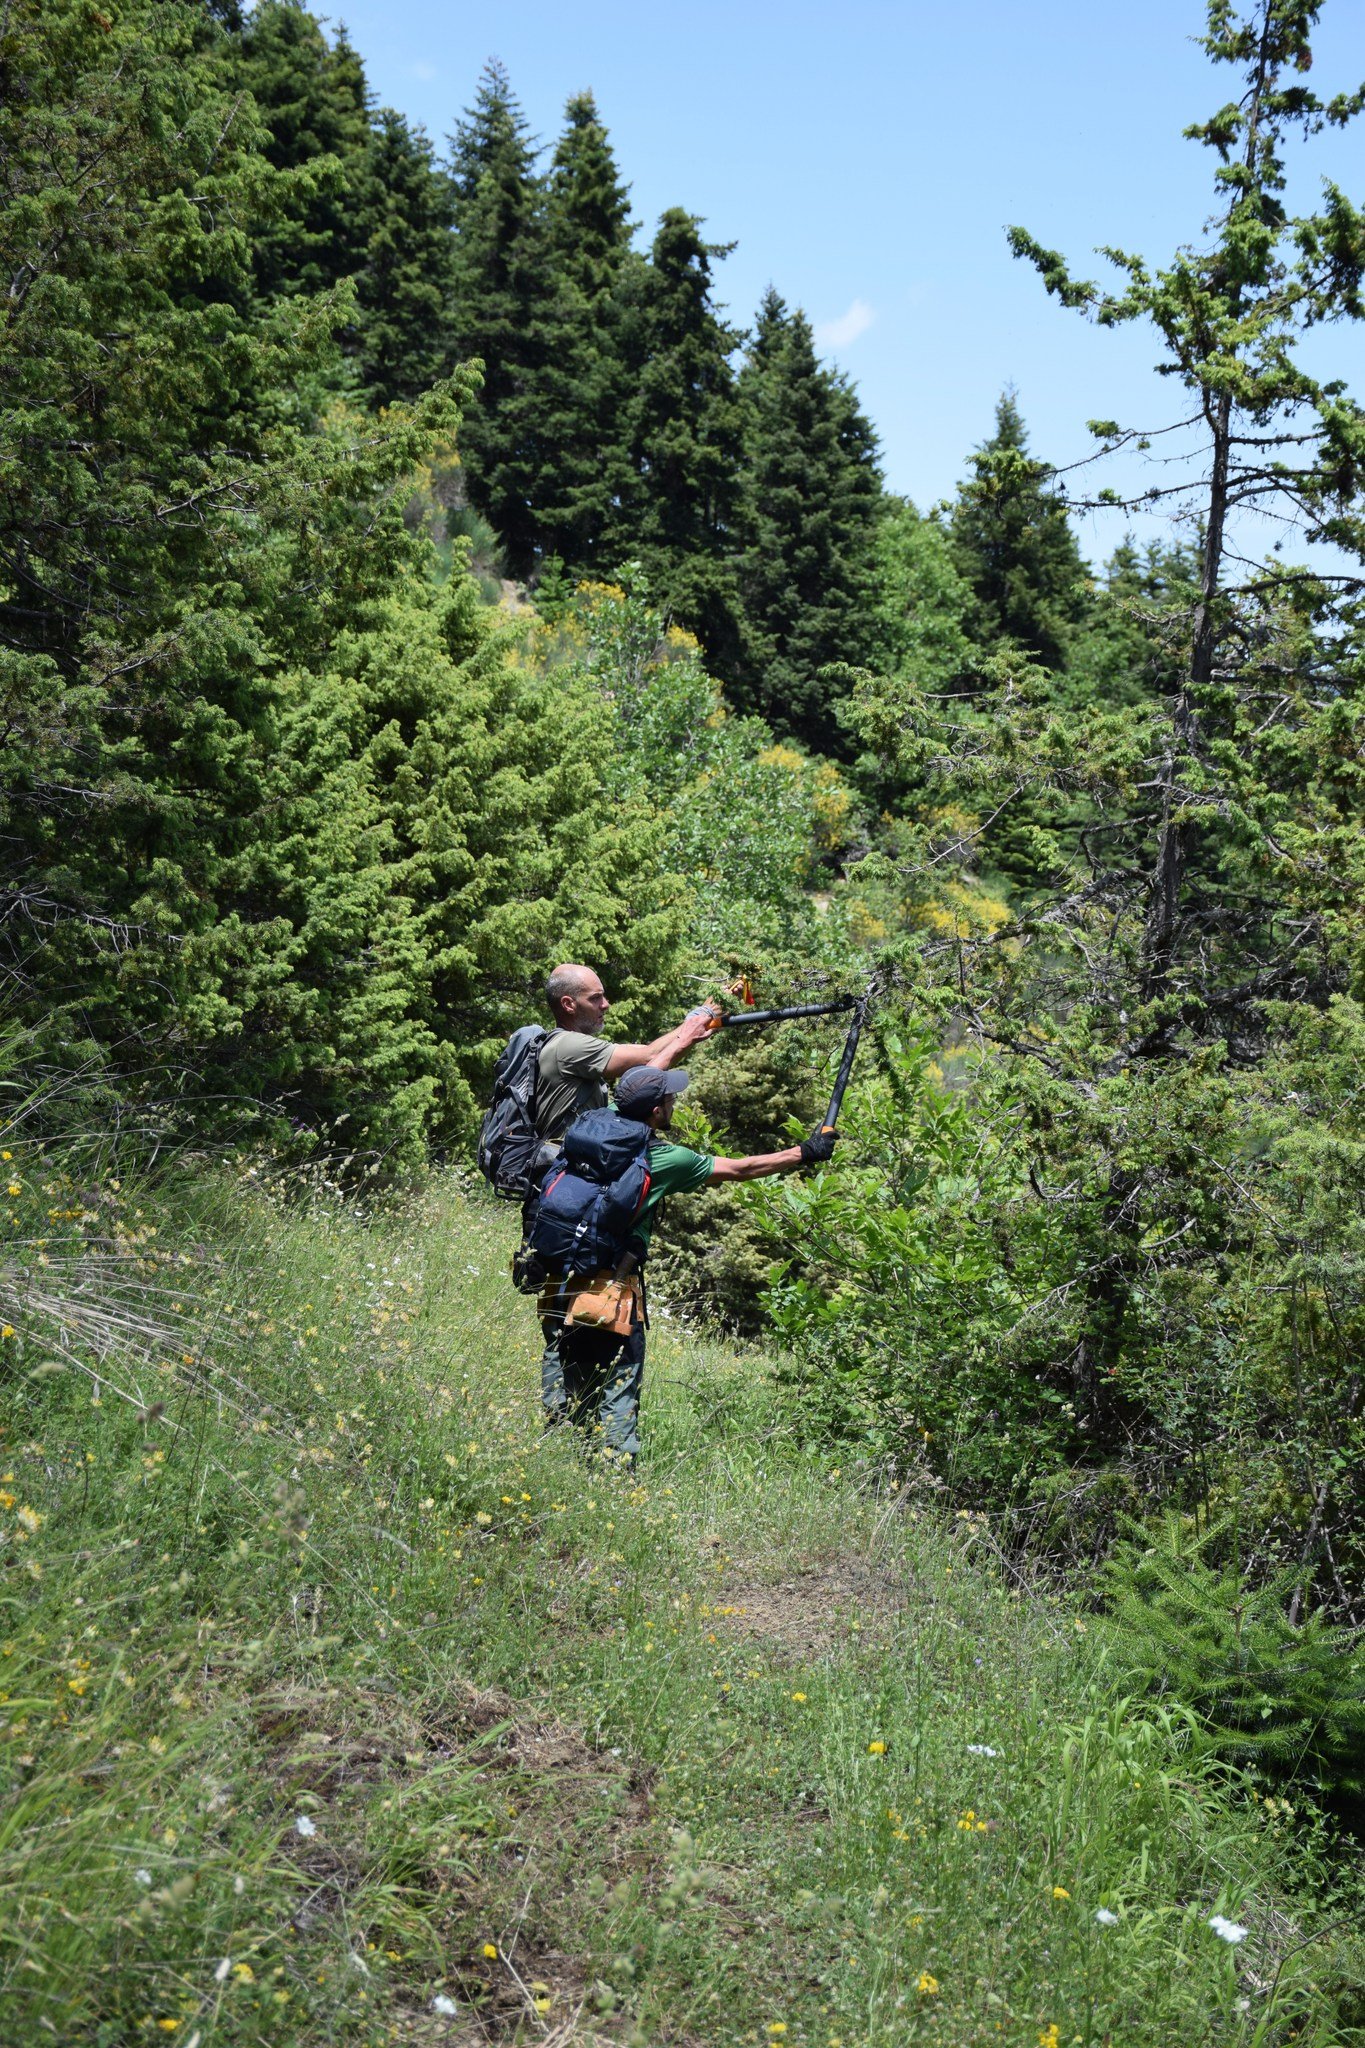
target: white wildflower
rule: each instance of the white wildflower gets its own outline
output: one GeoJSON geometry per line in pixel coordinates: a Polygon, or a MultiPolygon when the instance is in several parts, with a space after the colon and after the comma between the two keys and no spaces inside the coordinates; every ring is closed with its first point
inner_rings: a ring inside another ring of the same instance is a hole
{"type": "Polygon", "coordinates": [[[309,1816],[301,1814],[296,1817],[295,1828],[299,1835],[305,1837],[312,1837],[317,1833],[316,1824],[309,1816]]]}
{"type": "Polygon", "coordinates": [[[990,1745],[969,1743],[966,1747],[969,1754],[994,1759],[1000,1756],[1001,1752],[990,1745]]]}
{"type": "Polygon", "coordinates": [[[432,2001],[432,2009],[439,2014],[453,2017],[458,2011],[457,2002],[444,1994],[437,1994],[432,2001]]]}
{"type": "Polygon", "coordinates": [[[151,1872],[145,1868],[140,1867],[133,1872],[136,1883],[144,1887],[150,1887],[153,1881],[151,1872]]]}
{"type": "Polygon", "coordinates": [[[1119,1916],[1111,1910],[1105,1907],[1100,1907],[1095,1912],[1094,1919],[1099,1925],[1106,1926],[1118,1925],[1119,1916]]]}
{"type": "Polygon", "coordinates": [[[231,1973],[232,1961],[230,1956],[225,1956],[218,1964],[214,1972],[214,1982],[223,1983],[231,1973]]]}
{"type": "Polygon", "coordinates": [[[1239,1944],[1247,1937],[1249,1930],[1247,1926],[1235,1922],[1220,1914],[1213,1914],[1206,1923],[1220,1938],[1231,1945],[1239,1944]]]}

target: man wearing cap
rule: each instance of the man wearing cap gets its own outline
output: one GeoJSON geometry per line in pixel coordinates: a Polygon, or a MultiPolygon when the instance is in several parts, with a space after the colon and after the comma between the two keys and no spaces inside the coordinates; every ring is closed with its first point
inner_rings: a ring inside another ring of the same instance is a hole
{"type": "MultiPolygon", "coordinates": [[[[620,1116],[648,1125],[657,1135],[648,1145],[649,1191],[626,1248],[624,1263],[644,1268],[652,1232],[666,1197],[718,1185],[781,1175],[831,1158],[837,1133],[819,1128],[797,1145],[770,1153],[733,1158],[705,1154],[667,1139],[677,1096],[690,1084],[687,1073],[639,1065],[622,1074],[615,1087],[615,1107],[620,1116]]],[[[632,1464],[639,1450],[638,1419],[645,1355],[645,1322],[638,1304],[628,1336],[576,1324],[565,1328],[560,1347],[569,1419],[588,1429],[600,1428],[603,1447],[615,1457],[632,1464]]]]}
{"type": "MultiPolygon", "coordinates": [[[[542,1141],[542,1169],[554,1156],[570,1122],[583,1112],[608,1105],[607,1082],[645,1065],[663,1070],[708,1035],[718,1012],[713,1005],[701,1005],[668,1032],[648,1043],[611,1043],[600,1035],[610,1003],[598,973],[582,964],[564,963],[553,968],[546,985],[546,999],[555,1027],[543,1042],[538,1059],[535,1111],[535,1129],[542,1141]]],[[[562,1325],[557,1318],[542,1318],[544,1345],[541,1364],[542,1399],[549,1424],[563,1420],[566,1400],[560,1355],[562,1325]]]]}

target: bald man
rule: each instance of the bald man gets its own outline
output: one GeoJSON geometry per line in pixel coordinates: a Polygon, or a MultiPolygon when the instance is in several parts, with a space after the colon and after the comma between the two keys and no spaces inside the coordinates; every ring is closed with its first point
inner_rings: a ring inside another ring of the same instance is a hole
{"type": "Polygon", "coordinates": [[[556,1149],[573,1117],[608,1103],[606,1082],[637,1066],[669,1069],[684,1053],[707,1036],[711,1019],[718,1013],[708,1004],[689,1014],[679,1025],[648,1044],[609,1043],[600,1036],[610,1003],[598,973],[580,964],[557,965],[547,980],[546,995],[555,1028],[540,1052],[536,1101],[536,1133],[556,1149]]]}
{"type": "MultiPolygon", "coordinates": [[[[708,1035],[710,1020],[719,1013],[708,1004],[688,1014],[682,1022],[650,1043],[610,1043],[600,1036],[610,1003],[598,973],[586,966],[570,962],[555,967],[548,978],[545,993],[555,1028],[540,1049],[536,1098],[536,1131],[543,1141],[542,1158],[547,1166],[574,1117],[608,1104],[607,1082],[636,1067],[667,1069],[708,1035]]],[[[542,1396],[548,1424],[562,1421],[567,1410],[561,1355],[562,1320],[543,1317],[542,1396]]]]}

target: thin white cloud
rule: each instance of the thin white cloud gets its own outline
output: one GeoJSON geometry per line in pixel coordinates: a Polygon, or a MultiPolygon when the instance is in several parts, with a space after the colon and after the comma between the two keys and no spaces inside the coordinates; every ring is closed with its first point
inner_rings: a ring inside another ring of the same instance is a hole
{"type": "Polygon", "coordinates": [[[873,323],[876,317],[873,308],[860,298],[855,298],[845,313],[836,319],[816,325],[814,332],[818,346],[827,349],[843,349],[855,342],[873,323]]]}
{"type": "Polygon", "coordinates": [[[438,74],[436,68],[428,62],[419,61],[411,65],[410,70],[413,77],[423,82],[434,80],[438,74]]]}

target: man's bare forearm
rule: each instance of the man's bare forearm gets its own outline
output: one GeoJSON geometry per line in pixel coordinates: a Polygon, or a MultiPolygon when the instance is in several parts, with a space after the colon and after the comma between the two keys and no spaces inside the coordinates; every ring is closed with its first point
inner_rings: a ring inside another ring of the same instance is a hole
{"type": "Polygon", "coordinates": [[[613,1078],[631,1068],[648,1065],[665,1071],[685,1052],[709,1034],[702,1023],[690,1016],[680,1024],[648,1044],[617,1045],[613,1047],[606,1071],[607,1078],[613,1078]]]}
{"type": "Polygon", "coordinates": [[[708,1184],[749,1181],[765,1177],[771,1177],[795,1170],[802,1165],[801,1147],[797,1145],[773,1153],[735,1158],[716,1157],[708,1184]]]}

